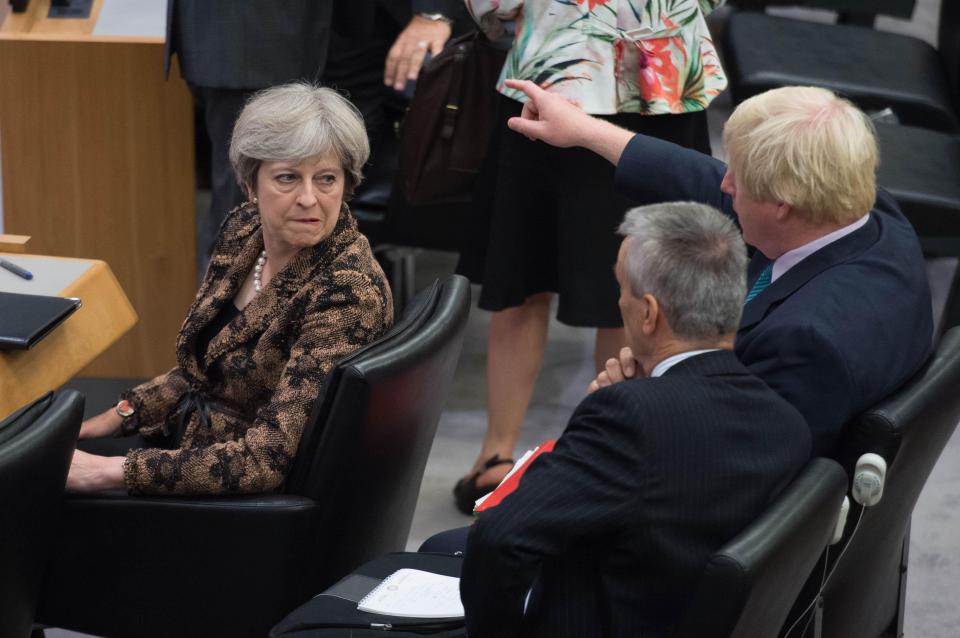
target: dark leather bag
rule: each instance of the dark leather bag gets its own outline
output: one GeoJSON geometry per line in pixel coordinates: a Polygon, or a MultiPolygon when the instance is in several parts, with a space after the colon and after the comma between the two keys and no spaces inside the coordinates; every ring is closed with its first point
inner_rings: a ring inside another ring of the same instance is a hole
{"type": "Polygon", "coordinates": [[[413,205],[461,202],[471,199],[473,186],[485,154],[490,133],[495,123],[496,85],[507,51],[493,44],[480,32],[475,31],[451,40],[440,54],[428,61],[421,69],[414,96],[400,129],[399,180],[407,201],[413,205]]]}

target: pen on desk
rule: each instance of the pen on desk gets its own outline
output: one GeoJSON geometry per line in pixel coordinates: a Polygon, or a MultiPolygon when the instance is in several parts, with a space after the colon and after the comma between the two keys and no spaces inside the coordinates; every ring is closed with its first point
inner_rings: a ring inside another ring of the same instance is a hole
{"type": "Polygon", "coordinates": [[[23,278],[24,280],[29,280],[33,278],[33,274],[19,266],[4,259],[0,259],[0,267],[23,278]]]}

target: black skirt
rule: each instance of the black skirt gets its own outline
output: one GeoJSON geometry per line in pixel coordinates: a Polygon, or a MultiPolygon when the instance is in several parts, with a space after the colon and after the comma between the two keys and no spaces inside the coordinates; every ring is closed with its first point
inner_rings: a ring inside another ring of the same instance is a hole
{"type": "MultiPolygon", "coordinates": [[[[557,320],[572,326],[614,328],[622,325],[617,302],[619,293],[613,270],[622,238],[615,232],[632,202],[614,191],[614,166],[599,156],[582,148],[554,148],[543,142],[532,142],[506,127],[507,118],[520,115],[522,104],[501,95],[498,104],[498,121],[477,186],[472,213],[466,225],[457,271],[482,286],[478,307],[488,310],[500,310],[522,304],[527,297],[542,292],[558,292],[557,320]]],[[[631,113],[600,117],[624,128],[670,141],[710,154],[710,147],[706,113],[702,112],[650,116],[631,113]]]]}

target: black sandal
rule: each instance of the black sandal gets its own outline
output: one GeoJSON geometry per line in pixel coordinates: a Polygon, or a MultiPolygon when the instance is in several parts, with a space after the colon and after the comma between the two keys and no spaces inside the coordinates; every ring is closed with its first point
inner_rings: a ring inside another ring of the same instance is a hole
{"type": "Polygon", "coordinates": [[[500,459],[497,453],[484,462],[483,466],[469,477],[460,479],[453,489],[457,508],[466,515],[472,514],[476,500],[494,490],[500,482],[478,488],[477,480],[486,471],[499,465],[507,464],[514,465],[513,459],[500,459]]]}

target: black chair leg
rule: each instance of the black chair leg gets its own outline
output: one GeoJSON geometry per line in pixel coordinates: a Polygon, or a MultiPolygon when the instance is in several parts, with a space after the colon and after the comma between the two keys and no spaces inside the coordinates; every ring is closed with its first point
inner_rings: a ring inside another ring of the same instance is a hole
{"type": "Polygon", "coordinates": [[[896,616],[888,629],[888,634],[896,638],[902,638],[904,635],[904,622],[905,600],[907,584],[909,556],[911,523],[908,523],[903,541],[900,566],[900,578],[898,607],[896,616]]]}

